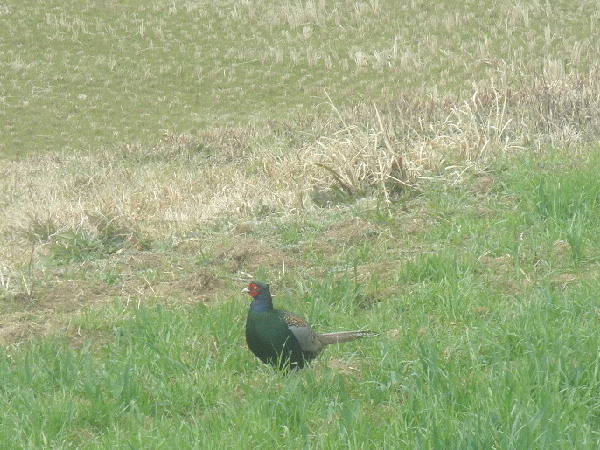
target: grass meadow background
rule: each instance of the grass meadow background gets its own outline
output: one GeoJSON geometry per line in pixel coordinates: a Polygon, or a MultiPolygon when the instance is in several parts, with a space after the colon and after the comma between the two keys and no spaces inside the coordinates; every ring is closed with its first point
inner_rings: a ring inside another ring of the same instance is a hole
{"type": "Polygon", "coordinates": [[[0,442],[7,448],[598,448],[600,441],[600,242],[600,70],[600,7],[596,1],[511,2],[261,1],[57,2],[46,0],[0,3],[0,210],[0,442]],[[327,349],[309,369],[286,376],[260,364],[245,346],[243,329],[249,299],[240,293],[248,274],[271,283],[277,305],[308,317],[318,331],[370,328],[381,336],[327,349]]]}
{"type": "Polygon", "coordinates": [[[8,0],[0,5],[3,24],[1,86],[2,153],[16,156],[53,150],[97,151],[99,147],[138,142],[152,146],[161,136],[191,132],[214,126],[255,124],[260,127],[292,120],[310,131],[310,118],[330,109],[327,94],[338,107],[352,107],[361,101],[369,103],[405,95],[433,101],[440,99],[467,99],[480,87],[514,88],[540,80],[561,78],[568,73],[584,74],[596,66],[598,43],[598,6],[596,1],[515,2],[469,1],[458,2],[321,0],[296,2],[223,0],[219,1],[94,2],[89,0],[18,2],[8,0]]]}

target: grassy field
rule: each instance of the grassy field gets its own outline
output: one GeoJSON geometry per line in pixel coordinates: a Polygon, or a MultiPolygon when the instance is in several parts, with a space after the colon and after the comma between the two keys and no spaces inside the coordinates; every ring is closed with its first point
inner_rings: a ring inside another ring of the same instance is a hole
{"type": "Polygon", "coordinates": [[[9,29],[1,41],[0,171],[0,377],[0,441],[5,448],[599,448],[600,440],[600,112],[598,2],[468,2],[312,1],[289,4],[268,1],[108,3],[74,0],[65,4],[47,1],[1,4],[0,16],[9,29]],[[244,324],[249,298],[240,293],[248,273],[271,284],[277,305],[307,317],[318,331],[370,328],[381,336],[328,348],[310,368],[285,376],[259,363],[244,345],[244,324]]]}
{"type": "Polygon", "coordinates": [[[475,86],[517,87],[535,79],[552,80],[571,73],[585,74],[594,65],[600,44],[599,9],[596,1],[510,2],[477,1],[457,2],[355,0],[282,2],[278,1],[230,0],[217,2],[172,0],[111,2],[75,0],[62,4],[52,0],[26,1],[7,0],[0,5],[4,31],[0,46],[0,122],[0,153],[13,156],[57,150],[90,150],[137,142],[150,146],[163,136],[191,132],[217,125],[245,125],[249,122],[263,126],[310,117],[329,110],[328,94],[336,105],[350,107],[361,101],[372,102],[409,93],[428,99],[469,97],[475,86]]]}

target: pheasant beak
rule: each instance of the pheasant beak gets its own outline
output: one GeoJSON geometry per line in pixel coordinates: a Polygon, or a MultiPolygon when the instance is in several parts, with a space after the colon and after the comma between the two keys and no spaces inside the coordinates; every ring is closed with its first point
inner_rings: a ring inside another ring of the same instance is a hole
{"type": "Polygon", "coordinates": [[[250,291],[247,287],[241,290],[242,293],[248,293],[249,295],[250,291]]]}

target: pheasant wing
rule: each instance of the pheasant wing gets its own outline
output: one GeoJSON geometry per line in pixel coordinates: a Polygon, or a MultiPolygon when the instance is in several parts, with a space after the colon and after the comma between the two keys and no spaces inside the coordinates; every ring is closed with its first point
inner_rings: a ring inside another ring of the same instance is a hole
{"type": "Polygon", "coordinates": [[[315,332],[307,321],[298,315],[286,311],[282,311],[282,317],[289,329],[297,339],[303,352],[307,354],[311,357],[316,357],[318,353],[323,346],[319,338],[319,335],[315,332]]]}

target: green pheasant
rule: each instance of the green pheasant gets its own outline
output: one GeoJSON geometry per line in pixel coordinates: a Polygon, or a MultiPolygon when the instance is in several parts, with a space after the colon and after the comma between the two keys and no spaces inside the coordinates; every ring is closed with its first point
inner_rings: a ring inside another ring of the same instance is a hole
{"type": "Polygon", "coordinates": [[[315,332],[307,321],[300,317],[287,311],[274,308],[268,284],[253,280],[242,292],[248,293],[253,299],[250,306],[246,324],[246,339],[249,349],[264,363],[272,364],[280,369],[293,368],[303,368],[306,364],[316,357],[323,348],[331,344],[347,342],[363,337],[378,335],[370,331],[348,331],[320,334],[315,332]]]}

